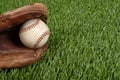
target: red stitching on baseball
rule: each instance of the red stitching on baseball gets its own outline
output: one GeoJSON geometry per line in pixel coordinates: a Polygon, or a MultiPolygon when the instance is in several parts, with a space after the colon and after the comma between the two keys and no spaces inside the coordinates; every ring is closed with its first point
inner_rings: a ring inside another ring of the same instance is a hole
{"type": "Polygon", "coordinates": [[[36,22],[25,28],[22,28],[20,32],[20,33],[25,32],[35,27],[39,22],[39,20],[36,21],[36,22]]]}
{"type": "Polygon", "coordinates": [[[45,32],[39,37],[34,46],[35,49],[37,46],[46,35],[50,34],[50,31],[48,30],[45,32]]]}

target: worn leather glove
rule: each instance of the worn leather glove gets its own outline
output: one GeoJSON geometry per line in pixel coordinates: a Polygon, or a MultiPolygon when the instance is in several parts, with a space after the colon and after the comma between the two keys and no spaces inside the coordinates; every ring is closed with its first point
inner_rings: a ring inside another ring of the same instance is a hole
{"type": "Polygon", "coordinates": [[[37,49],[30,49],[24,46],[21,42],[19,38],[19,30],[22,24],[26,21],[30,19],[36,18],[40,18],[42,20],[46,23],[47,23],[47,7],[42,3],[35,3],[33,4],[27,5],[16,9],[11,11],[9,11],[0,15],[0,69],[9,68],[18,68],[26,66],[32,64],[40,59],[45,50],[48,48],[48,44],[46,44],[43,46],[37,49]]]}

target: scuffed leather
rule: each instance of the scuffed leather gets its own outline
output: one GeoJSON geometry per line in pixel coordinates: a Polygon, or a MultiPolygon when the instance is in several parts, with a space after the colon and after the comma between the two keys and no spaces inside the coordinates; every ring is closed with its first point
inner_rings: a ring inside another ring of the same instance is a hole
{"type": "Polygon", "coordinates": [[[19,29],[21,25],[21,24],[30,19],[35,18],[39,18],[45,22],[46,24],[47,22],[47,7],[42,3],[35,3],[33,4],[24,6],[14,10],[10,11],[7,12],[2,14],[1,16],[0,14],[0,69],[7,68],[18,68],[26,66],[32,64],[40,59],[45,50],[47,50],[48,46],[48,44],[46,44],[42,47],[38,49],[30,49],[24,46],[21,42],[19,38],[18,31],[19,33],[19,29]]]}
{"type": "Polygon", "coordinates": [[[14,10],[9,11],[1,15],[0,16],[0,31],[3,31],[7,29],[12,27],[13,26],[18,25],[30,19],[35,18],[41,18],[45,23],[47,20],[47,8],[44,4],[40,3],[35,3],[33,4],[24,6],[14,10]]]}

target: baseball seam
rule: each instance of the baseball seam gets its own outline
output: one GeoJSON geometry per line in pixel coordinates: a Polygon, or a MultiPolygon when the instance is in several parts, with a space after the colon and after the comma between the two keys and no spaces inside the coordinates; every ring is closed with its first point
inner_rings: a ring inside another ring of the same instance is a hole
{"type": "Polygon", "coordinates": [[[36,26],[39,22],[39,20],[36,21],[36,22],[32,24],[25,28],[22,28],[20,32],[21,33],[28,31],[36,26]]]}
{"type": "MultiPolygon", "coordinates": [[[[41,36],[40,35],[38,39],[33,46],[33,48],[36,48],[37,46],[42,40],[45,36],[50,34],[50,31],[49,30],[45,31],[41,36]]],[[[28,31],[31,29],[35,28],[37,24],[38,24],[40,20],[37,20],[37,21],[25,28],[22,28],[20,32],[21,33],[28,31]]]]}
{"type": "Polygon", "coordinates": [[[40,42],[41,42],[44,37],[50,34],[50,31],[48,30],[42,34],[38,39],[34,45],[34,47],[35,49],[40,42]]]}

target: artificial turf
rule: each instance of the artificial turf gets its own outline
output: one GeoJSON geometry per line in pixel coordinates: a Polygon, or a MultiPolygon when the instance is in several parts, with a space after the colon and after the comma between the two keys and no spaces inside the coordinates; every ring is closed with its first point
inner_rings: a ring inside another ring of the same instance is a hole
{"type": "Polygon", "coordinates": [[[0,0],[0,13],[3,13],[9,10],[17,8],[30,3],[30,1],[35,2],[41,2],[45,4],[48,8],[48,21],[47,25],[49,26],[51,33],[51,35],[48,42],[49,44],[49,49],[47,50],[39,61],[27,67],[18,69],[10,69],[2,70],[0,73],[0,80],[120,80],[120,26],[120,1],[118,0],[0,0]]]}

